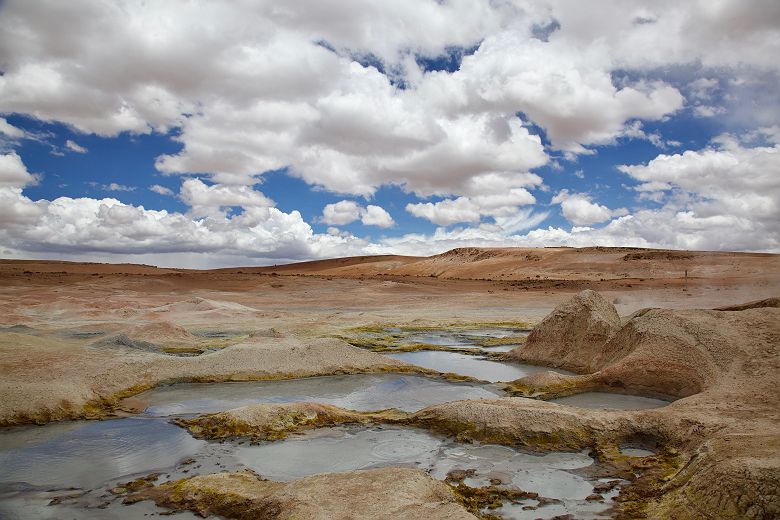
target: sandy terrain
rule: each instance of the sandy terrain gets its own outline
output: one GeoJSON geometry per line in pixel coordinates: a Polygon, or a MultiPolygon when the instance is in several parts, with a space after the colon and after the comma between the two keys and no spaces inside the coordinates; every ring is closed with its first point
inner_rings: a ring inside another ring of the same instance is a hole
{"type": "MultiPolygon", "coordinates": [[[[514,383],[514,392],[546,398],[594,388],[685,397],[664,409],[639,412],[595,412],[512,398],[434,406],[411,417],[387,417],[471,438],[540,447],[612,446],[624,436],[647,435],[675,449],[657,462],[667,473],[648,473],[647,488],[626,503],[623,512],[630,517],[630,505],[653,517],[771,517],[777,514],[778,435],[778,309],[773,307],[724,311],[694,310],[725,307],[780,295],[780,255],[589,248],[458,250],[433,257],[372,257],[323,261],[282,267],[195,271],[138,266],[36,261],[0,261],[0,425],[102,416],[116,411],[118,400],[163,382],[273,379],[328,374],[415,370],[408,365],[348,344],[334,337],[355,326],[479,324],[511,321],[537,324],[556,307],[588,288],[604,297],[560,308],[530,339],[526,349],[510,355],[525,361],[568,368],[581,375],[567,377],[545,372],[514,383]],[[657,310],[631,315],[648,306],[657,310]]],[[[396,475],[399,485],[415,489],[397,504],[416,514],[441,501],[436,482],[420,483],[421,475],[396,475]]],[[[296,487],[270,488],[261,497],[298,496],[296,487]]],[[[208,486],[243,477],[215,476],[208,486]]],[[[275,411],[249,414],[261,423],[275,411]]],[[[326,497],[330,489],[324,483],[311,488],[326,497]]],[[[330,411],[331,422],[339,422],[341,412],[330,411]]],[[[307,518],[329,517],[327,513],[312,512],[307,518]]],[[[381,470],[370,479],[389,479],[381,470]]],[[[469,514],[453,501],[457,514],[469,514]]],[[[172,500],[169,492],[155,499],[172,500]]]]}

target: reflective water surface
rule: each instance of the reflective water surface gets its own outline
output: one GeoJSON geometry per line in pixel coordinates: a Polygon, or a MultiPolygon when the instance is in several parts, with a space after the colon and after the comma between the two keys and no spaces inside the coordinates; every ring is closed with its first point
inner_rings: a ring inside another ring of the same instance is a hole
{"type": "Polygon", "coordinates": [[[494,361],[475,356],[453,352],[437,351],[418,351],[414,352],[389,353],[384,355],[419,366],[443,372],[449,372],[472,377],[485,381],[496,382],[509,382],[538,372],[551,370],[561,373],[570,373],[562,370],[552,369],[547,367],[506,362],[494,361]]]}
{"type": "Polygon", "coordinates": [[[361,411],[397,408],[406,411],[415,411],[434,404],[464,399],[495,398],[501,392],[468,383],[453,382],[420,376],[397,374],[366,374],[364,375],[334,376],[277,381],[179,384],[155,388],[134,397],[146,406],[145,414],[155,416],[211,413],[257,403],[275,403],[313,401],[361,411]]]}

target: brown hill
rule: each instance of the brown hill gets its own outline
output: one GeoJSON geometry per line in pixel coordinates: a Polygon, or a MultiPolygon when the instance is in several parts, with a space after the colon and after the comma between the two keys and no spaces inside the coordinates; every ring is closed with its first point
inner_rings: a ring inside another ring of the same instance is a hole
{"type": "Polygon", "coordinates": [[[420,277],[457,280],[485,280],[508,281],[533,280],[563,281],[646,280],[715,280],[724,283],[763,280],[780,280],[780,255],[765,253],[686,251],[599,247],[579,248],[556,247],[552,248],[459,248],[437,255],[426,257],[387,255],[348,257],[304,262],[282,265],[199,270],[160,268],[148,265],[85,263],[43,260],[0,260],[0,277],[20,277],[24,275],[202,275],[268,274],[348,278],[373,277],[420,277]]]}

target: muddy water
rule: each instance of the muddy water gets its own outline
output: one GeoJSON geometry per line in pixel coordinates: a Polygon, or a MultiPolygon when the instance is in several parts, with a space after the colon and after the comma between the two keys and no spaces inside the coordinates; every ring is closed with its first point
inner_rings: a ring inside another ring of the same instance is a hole
{"type": "Polygon", "coordinates": [[[638,410],[662,407],[668,405],[671,401],[647,397],[631,395],[602,392],[588,392],[551,400],[550,402],[583,408],[600,409],[625,410],[638,410]]]}
{"type": "Polygon", "coordinates": [[[406,411],[415,411],[434,404],[463,399],[493,398],[504,394],[500,391],[468,383],[457,383],[420,376],[392,374],[367,374],[365,375],[335,376],[276,381],[242,382],[238,383],[180,384],[157,388],[140,394],[134,397],[146,407],[145,414],[155,416],[211,413],[257,403],[276,403],[310,401],[334,405],[353,410],[363,411],[396,408],[406,411]]]}
{"type": "MultiPolygon", "coordinates": [[[[238,447],[238,458],[245,464],[270,480],[288,481],[319,473],[340,472],[390,466],[407,466],[425,470],[435,478],[443,480],[450,471],[456,469],[472,469],[476,473],[464,481],[474,488],[489,485],[491,479],[498,479],[505,485],[537,493],[561,502],[536,508],[531,518],[549,518],[567,512],[579,518],[595,517],[595,513],[606,509],[609,505],[589,503],[584,499],[593,493],[594,482],[578,475],[577,471],[595,463],[585,452],[533,454],[503,446],[475,444],[463,445],[425,431],[411,428],[381,427],[336,427],[313,431],[283,441],[255,446],[238,447]]],[[[538,506],[538,500],[528,499],[516,507],[505,506],[506,519],[517,517],[515,509],[524,513],[522,506],[538,506]]]]}
{"type": "MultiPolygon", "coordinates": [[[[497,445],[463,445],[419,429],[391,427],[344,427],[315,430],[279,442],[250,446],[240,441],[220,443],[197,440],[168,421],[173,416],[212,412],[258,402],[318,401],[358,410],[397,408],[410,411],[440,402],[498,396],[500,392],[487,385],[455,383],[413,375],[382,374],[328,377],[268,382],[205,384],[181,384],[156,389],[137,396],[147,409],[138,417],[100,421],[63,423],[0,430],[0,518],[119,519],[139,520],[154,517],[165,511],[148,502],[125,507],[108,489],[152,472],[161,472],[160,482],[200,474],[252,468],[268,479],[289,480],[316,473],[393,466],[419,467],[442,480],[451,469],[473,469],[477,473],[465,482],[473,486],[486,485],[491,477],[528,491],[534,491],[561,502],[537,507],[532,518],[548,518],[565,511],[586,518],[608,506],[584,501],[594,485],[577,472],[594,462],[584,453],[550,453],[540,456],[497,445]]],[[[502,513],[508,519],[529,512],[507,503],[502,513]]],[[[528,500],[524,507],[540,506],[537,501],[528,500]]],[[[196,518],[186,513],[176,518],[196,518]]]]}
{"type": "Polygon", "coordinates": [[[453,352],[435,351],[419,351],[415,352],[389,353],[384,355],[419,366],[443,372],[449,372],[472,377],[485,381],[496,382],[509,382],[538,372],[551,370],[561,373],[570,373],[560,370],[541,366],[527,365],[515,363],[493,361],[470,355],[453,352]]]}
{"type": "MultiPolygon", "coordinates": [[[[424,329],[417,330],[413,329],[390,328],[384,329],[384,332],[394,335],[393,346],[399,346],[413,344],[430,345],[434,347],[451,347],[461,349],[472,349],[478,351],[482,349],[490,351],[507,351],[518,346],[519,344],[494,346],[484,346],[483,341],[493,339],[503,339],[511,337],[523,337],[530,333],[528,329],[505,327],[495,327],[493,328],[469,329],[454,328],[450,329],[436,329],[432,330],[424,329]]],[[[375,333],[368,333],[363,336],[369,338],[382,336],[375,333]]]]}

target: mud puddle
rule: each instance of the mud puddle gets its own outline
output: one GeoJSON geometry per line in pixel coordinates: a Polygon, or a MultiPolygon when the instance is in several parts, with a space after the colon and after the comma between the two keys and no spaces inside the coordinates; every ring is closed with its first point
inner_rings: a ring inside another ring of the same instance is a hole
{"type": "Polygon", "coordinates": [[[434,404],[465,399],[493,398],[505,395],[500,390],[475,384],[454,382],[420,376],[396,374],[366,374],[364,375],[334,376],[275,381],[179,384],[156,388],[137,395],[132,399],[144,408],[144,414],[152,416],[163,416],[212,413],[243,406],[260,403],[279,403],[308,401],[334,405],[351,410],[366,411],[395,408],[405,411],[415,411],[434,404]]]}
{"type": "Polygon", "coordinates": [[[590,466],[595,462],[586,452],[554,452],[542,454],[531,453],[504,446],[484,444],[461,444],[423,430],[395,427],[336,427],[316,430],[281,441],[254,446],[245,445],[238,448],[238,458],[249,467],[270,480],[288,481],[319,473],[340,472],[391,466],[406,466],[424,470],[436,479],[445,480],[450,473],[458,471],[468,476],[462,482],[470,487],[484,487],[492,484],[537,493],[544,499],[551,499],[551,503],[542,505],[538,499],[526,499],[514,505],[506,504],[504,508],[505,518],[523,518],[515,513],[532,514],[531,518],[550,518],[565,512],[580,518],[592,518],[609,507],[610,497],[605,497],[605,502],[594,503],[587,501],[598,481],[588,481],[575,471],[590,466]]]}
{"type": "MultiPolygon", "coordinates": [[[[564,510],[580,518],[608,508],[608,504],[587,502],[595,484],[576,472],[595,463],[585,452],[533,454],[498,445],[460,444],[450,439],[416,428],[349,426],[312,430],[281,441],[252,445],[242,440],[219,442],[200,441],[170,422],[173,416],[207,413],[259,402],[319,401],[357,410],[396,408],[410,411],[441,402],[501,395],[489,385],[450,382],[415,375],[383,374],[326,377],[266,382],[202,384],[178,384],[149,391],[135,397],[147,407],[141,416],[120,419],[56,423],[44,426],[17,427],[0,430],[0,518],[124,518],[135,520],[157,515],[166,511],[148,502],[126,506],[110,490],[149,473],[160,473],[156,483],[197,475],[250,468],[271,480],[290,480],[317,473],[395,466],[417,467],[444,481],[453,470],[467,470],[466,486],[501,485],[536,493],[552,501],[527,500],[504,506],[502,516],[515,519],[515,513],[533,511],[535,518],[550,518],[564,510]]],[[[176,518],[195,518],[187,513],[176,518]]]]}
{"type": "Polygon", "coordinates": [[[542,371],[553,371],[565,374],[571,373],[561,370],[547,367],[506,362],[493,361],[475,356],[452,352],[440,351],[415,351],[417,352],[384,353],[386,356],[422,367],[447,373],[453,373],[491,382],[508,382],[542,371]]]}
{"type": "Polygon", "coordinates": [[[511,350],[523,342],[531,329],[512,327],[504,327],[470,328],[466,327],[430,328],[389,327],[383,329],[364,331],[359,332],[352,340],[355,345],[371,349],[382,349],[391,351],[396,348],[402,351],[411,347],[418,349],[423,349],[427,346],[437,350],[472,350],[478,353],[483,350],[501,352],[511,350]]]}

